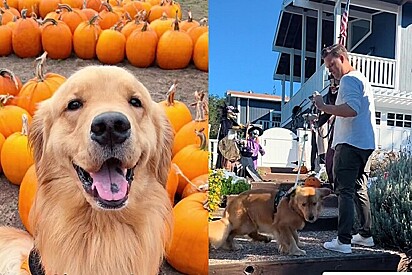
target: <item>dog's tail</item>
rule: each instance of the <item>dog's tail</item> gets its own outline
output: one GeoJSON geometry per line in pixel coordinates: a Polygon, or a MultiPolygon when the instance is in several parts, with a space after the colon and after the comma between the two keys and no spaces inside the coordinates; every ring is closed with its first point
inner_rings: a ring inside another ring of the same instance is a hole
{"type": "Polygon", "coordinates": [[[225,213],[224,217],[218,220],[208,222],[209,226],[208,228],[209,232],[209,245],[214,248],[217,249],[221,247],[225,242],[232,228],[232,227],[229,220],[228,214],[225,213]]]}
{"type": "Polygon", "coordinates": [[[0,227],[0,274],[29,274],[28,272],[21,268],[23,262],[27,259],[30,252],[33,246],[33,240],[31,236],[26,232],[15,228],[7,227],[0,227]]]}

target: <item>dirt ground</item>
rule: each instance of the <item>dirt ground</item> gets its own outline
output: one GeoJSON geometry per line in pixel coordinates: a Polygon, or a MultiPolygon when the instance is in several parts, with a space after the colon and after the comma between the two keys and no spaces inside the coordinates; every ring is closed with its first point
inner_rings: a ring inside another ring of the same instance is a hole
{"type": "MultiPolygon", "coordinates": [[[[203,90],[208,92],[208,73],[197,70],[192,63],[188,68],[180,70],[163,70],[155,66],[143,69],[134,67],[126,61],[116,65],[125,68],[135,75],[147,88],[156,102],[164,100],[166,93],[176,78],[178,81],[178,90],[175,99],[184,102],[188,104],[194,102],[194,92],[197,90],[203,90]]],[[[8,182],[4,175],[0,175],[0,226],[6,225],[21,228],[23,228],[17,209],[19,187],[8,182]]],[[[34,72],[35,58],[30,58],[22,59],[12,55],[7,57],[0,57],[0,68],[6,68],[14,72],[24,83],[34,76],[34,72]]],[[[73,55],[71,58],[64,60],[47,60],[45,70],[49,72],[57,73],[62,75],[68,77],[80,68],[90,65],[97,65],[101,63],[96,60],[82,60],[73,55]]],[[[208,1],[204,0],[179,0],[183,13],[183,20],[187,19],[187,10],[190,9],[195,20],[199,20],[208,16],[208,1]]],[[[178,274],[166,264],[162,269],[162,274],[178,274]]]]}

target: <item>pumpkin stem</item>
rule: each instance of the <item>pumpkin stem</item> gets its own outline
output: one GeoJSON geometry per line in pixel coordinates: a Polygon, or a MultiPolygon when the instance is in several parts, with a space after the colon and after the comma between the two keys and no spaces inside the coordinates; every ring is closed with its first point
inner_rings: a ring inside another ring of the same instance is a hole
{"type": "Polygon", "coordinates": [[[35,74],[39,82],[43,82],[45,79],[44,70],[43,72],[44,65],[47,55],[47,51],[46,51],[39,57],[35,60],[39,62],[36,65],[35,74]]]}
{"type": "Polygon", "coordinates": [[[147,31],[148,23],[149,22],[145,21],[143,26],[141,30],[142,32],[147,31]]]}
{"type": "Polygon", "coordinates": [[[199,22],[201,26],[206,26],[208,21],[208,19],[206,18],[204,18],[199,21],[199,22]]]}
{"type": "MultiPolygon", "coordinates": [[[[0,70],[0,76],[4,76],[3,77],[6,75],[9,75],[10,79],[14,82],[16,89],[20,88],[18,87],[18,83],[17,79],[15,75],[12,71],[11,71],[7,69],[3,68],[1,69],[0,70]]],[[[0,23],[1,21],[1,16],[0,18],[0,23]]]]}
{"type": "Polygon", "coordinates": [[[73,9],[69,6],[71,5],[65,4],[60,4],[59,2],[58,7],[58,9],[64,9],[68,11],[69,12],[73,12],[73,9]]]}
{"type": "Polygon", "coordinates": [[[8,94],[6,95],[0,95],[0,107],[4,107],[9,99],[11,99],[15,97],[13,96],[8,94]]]}
{"type": "Polygon", "coordinates": [[[187,182],[189,184],[198,191],[201,192],[206,191],[208,190],[208,186],[204,185],[199,186],[199,187],[195,185],[195,184],[191,182],[189,178],[186,177],[177,164],[173,163],[172,165],[175,169],[176,170],[176,174],[181,175],[187,182]]]}
{"type": "Polygon", "coordinates": [[[179,27],[178,10],[177,12],[176,10],[175,21],[173,22],[174,26],[174,31],[178,31],[180,30],[179,27]]]}
{"type": "Polygon", "coordinates": [[[206,137],[204,133],[204,128],[200,129],[199,131],[195,130],[196,135],[200,138],[200,145],[199,149],[205,151],[207,151],[208,147],[207,149],[207,144],[206,140],[207,141],[206,137]]]}
{"type": "Polygon", "coordinates": [[[86,9],[87,7],[87,0],[83,0],[82,9],[86,9]]]}
{"type": "Polygon", "coordinates": [[[128,11],[124,12],[123,16],[126,22],[131,22],[132,20],[132,19],[129,13],[127,12],[128,11]]]}
{"type": "Polygon", "coordinates": [[[22,116],[22,120],[23,124],[22,125],[22,129],[21,134],[25,136],[29,135],[28,134],[28,118],[26,114],[23,114],[22,116]]]}
{"type": "Polygon", "coordinates": [[[174,81],[172,85],[169,89],[169,90],[166,95],[167,95],[167,106],[173,106],[174,104],[174,97],[176,92],[177,84],[178,84],[177,80],[174,80],[174,81]]]}
{"type": "Polygon", "coordinates": [[[47,22],[51,22],[53,25],[57,25],[57,21],[55,19],[51,18],[48,18],[44,19],[41,23],[41,25],[43,25],[47,23],[47,22]]]}
{"type": "Polygon", "coordinates": [[[102,6],[104,6],[109,12],[113,12],[112,6],[107,2],[102,1],[102,6]]]}
{"type": "Polygon", "coordinates": [[[197,92],[199,91],[195,91],[195,98],[196,102],[190,104],[190,106],[194,106],[196,108],[196,112],[195,121],[199,122],[200,121],[204,121],[206,120],[205,115],[209,114],[208,113],[208,105],[206,101],[205,103],[205,94],[203,91],[197,92]]]}
{"type": "Polygon", "coordinates": [[[29,10],[25,9],[22,9],[21,13],[21,17],[22,19],[26,19],[27,17],[27,11],[29,10]]]}
{"type": "Polygon", "coordinates": [[[192,13],[190,9],[188,11],[188,17],[187,22],[192,22],[193,20],[192,13]]]}
{"type": "Polygon", "coordinates": [[[10,8],[6,0],[4,0],[3,3],[3,5],[6,10],[10,9],[10,8]]]}
{"type": "Polygon", "coordinates": [[[89,25],[91,25],[95,24],[97,19],[100,18],[99,14],[96,13],[89,21],[89,25]]]}

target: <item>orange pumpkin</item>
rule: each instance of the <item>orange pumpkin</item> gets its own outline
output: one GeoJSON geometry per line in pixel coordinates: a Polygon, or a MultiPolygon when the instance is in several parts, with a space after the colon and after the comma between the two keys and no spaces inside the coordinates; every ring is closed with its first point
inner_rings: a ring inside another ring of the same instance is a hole
{"type": "Polygon", "coordinates": [[[58,7],[58,5],[62,3],[62,1],[60,0],[40,0],[39,7],[39,11],[40,17],[45,19],[48,13],[55,11],[58,7]]]}
{"type": "Polygon", "coordinates": [[[96,47],[99,36],[101,32],[101,28],[97,23],[98,15],[96,15],[88,21],[85,21],[79,24],[75,31],[73,35],[73,45],[74,51],[79,58],[84,59],[92,59],[96,57],[96,47]]]}
{"type": "Polygon", "coordinates": [[[208,129],[209,129],[207,113],[208,113],[207,106],[207,97],[205,97],[205,93],[203,91],[199,92],[195,92],[196,102],[195,104],[196,108],[196,118],[183,126],[180,129],[175,136],[172,153],[174,155],[186,146],[191,144],[195,144],[199,145],[200,141],[196,134],[196,130],[198,131],[203,128],[205,136],[208,136],[208,129]]]}
{"type": "Polygon", "coordinates": [[[154,30],[159,38],[168,30],[173,30],[173,23],[174,19],[170,18],[167,17],[166,13],[164,13],[161,18],[159,18],[155,20],[150,23],[150,28],[154,30]]]}
{"type": "MultiPolygon", "coordinates": [[[[2,148],[2,147],[5,141],[5,136],[4,138],[3,134],[0,133],[0,153],[2,148]]],[[[178,180],[177,175],[177,173],[176,175],[176,179],[177,177],[176,182],[176,189],[177,187],[178,180]]],[[[2,172],[1,161],[0,159],[0,172],[2,172]]]]}
{"type": "Polygon", "coordinates": [[[22,18],[17,20],[12,32],[12,45],[14,53],[19,57],[23,58],[34,57],[38,56],[42,52],[41,36],[41,32],[39,26],[37,22],[34,18],[26,18],[27,11],[26,9],[22,11],[22,18]],[[31,43],[27,43],[28,40],[31,43]]]}
{"type": "MultiPolygon", "coordinates": [[[[182,149],[173,157],[172,162],[176,164],[180,169],[183,174],[190,180],[191,180],[200,175],[208,173],[208,157],[207,140],[205,135],[201,129],[200,131],[196,131],[197,136],[201,139],[200,145],[192,144],[186,146],[182,149]]],[[[179,183],[177,193],[182,194],[185,187],[188,184],[186,179],[182,177],[179,177],[179,183]]]]}
{"type": "Polygon", "coordinates": [[[4,25],[13,20],[14,17],[20,18],[20,13],[16,8],[10,7],[7,3],[7,1],[4,1],[4,5],[3,8],[0,8],[0,13],[2,17],[1,19],[0,17],[0,23],[4,25]]]}
{"type": "Polygon", "coordinates": [[[62,4],[65,4],[71,7],[71,8],[78,9],[80,10],[83,6],[83,0],[62,0],[62,4]]]}
{"type": "Polygon", "coordinates": [[[314,176],[310,176],[305,179],[304,184],[305,187],[309,187],[320,188],[322,185],[321,181],[316,177],[314,176]]]}
{"type": "Polygon", "coordinates": [[[202,192],[199,188],[207,184],[208,182],[208,180],[209,174],[203,174],[191,180],[191,183],[193,184],[187,184],[182,193],[182,198],[188,197],[190,195],[195,193],[202,192]]]}
{"type": "Polygon", "coordinates": [[[7,4],[7,5],[16,9],[18,9],[18,0],[3,0],[5,1],[0,1],[0,7],[4,7],[5,5],[6,2],[7,4]]]}
{"type": "Polygon", "coordinates": [[[171,168],[170,168],[166,185],[166,190],[167,192],[172,205],[174,205],[174,201],[175,195],[178,185],[179,178],[178,176],[177,169],[178,169],[175,164],[171,164],[171,168]]]}
{"type": "Polygon", "coordinates": [[[167,248],[166,258],[168,263],[181,273],[188,274],[208,274],[208,258],[209,254],[208,229],[208,210],[204,209],[204,205],[207,200],[207,193],[196,193],[185,198],[178,202],[173,209],[174,221],[174,227],[171,241],[167,248]]]}
{"type": "Polygon", "coordinates": [[[168,118],[173,128],[176,134],[184,125],[192,120],[192,117],[189,109],[185,103],[179,101],[174,99],[177,87],[177,81],[175,80],[173,84],[170,88],[167,94],[167,100],[160,101],[159,103],[165,111],[166,115],[168,118]]]}
{"type": "MultiPolygon", "coordinates": [[[[2,16],[0,13],[0,42],[1,40],[0,47],[0,56],[7,56],[11,54],[12,52],[12,29],[8,26],[2,23],[2,16]]],[[[4,92],[0,87],[0,93],[4,94],[4,92]]]]}
{"type": "Polygon", "coordinates": [[[27,15],[32,17],[36,18],[39,13],[39,8],[40,0],[18,0],[18,10],[22,12],[25,9],[27,9],[27,15]]]}
{"type": "Polygon", "coordinates": [[[73,8],[66,4],[58,4],[58,8],[62,11],[60,16],[60,20],[66,23],[70,29],[71,33],[73,34],[80,23],[87,20],[87,17],[77,8],[73,8]]]}
{"type": "MultiPolygon", "coordinates": [[[[123,5],[124,9],[124,11],[128,13],[131,18],[133,18],[141,11],[146,11],[147,4],[146,2],[146,6],[144,2],[138,1],[131,1],[123,5]]],[[[151,6],[150,3],[149,5],[151,6]]],[[[150,8],[149,9],[150,11],[150,8]]]]}
{"type": "Polygon", "coordinates": [[[193,60],[195,65],[197,69],[207,72],[208,70],[208,41],[208,32],[205,32],[198,38],[194,48],[193,55],[193,60]]]}
{"type": "Polygon", "coordinates": [[[156,59],[158,66],[163,69],[182,69],[188,66],[192,56],[193,48],[193,43],[189,35],[185,32],[179,31],[179,23],[176,17],[174,24],[174,30],[169,30],[164,33],[159,39],[157,50],[156,59]]]}
{"type": "Polygon", "coordinates": [[[147,29],[147,23],[146,21],[141,30],[136,30],[132,32],[127,40],[126,45],[126,55],[128,60],[132,65],[137,67],[144,68],[148,67],[153,64],[155,58],[158,39],[156,34],[153,30],[147,29]]]}
{"type": "Polygon", "coordinates": [[[188,14],[188,19],[181,22],[180,25],[180,30],[185,31],[187,31],[189,28],[199,26],[200,24],[199,22],[193,19],[191,11],[189,9],[188,14]]]}
{"type": "Polygon", "coordinates": [[[33,204],[36,193],[38,188],[38,184],[37,177],[35,169],[35,165],[33,163],[30,167],[25,174],[20,185],[19,191],[18,208],[20,218],[24,226],[28,232],[32,235],[33,232],[30,226],[29,221],[29,216],[30,210],[33,204]]]}
{"type": "Polygon", "coordinates": [[[29,125],[32,119],[30,114],[24,109],[20,107],[12,105],[6,105],[9,99],[10,101],[10,96],[1,95],[0,98],[0,133],[6,138],[12,134],[21,131],[22,127],[22,114],[28,115],[29,125]]]}
{"type": "Polygon", "coordinates": [[[108,64],[113,65],[121,62],[124,60],[125,52],[126,39],[124,35],[113,27],[112,29],[106,29],[102,31],[98,39],[96,47],[96,53],[98,60],[104,64],[108,64]]]}
{"type": "Polygon", "coordinates": [[[1,162],[4,174],[9,181],[14,184],[19,185],[28,169],[34,162],[33,156],[31,151],[28,145],[28,139],[27,135],[28,131],[28,117],[23,115],[23,126],[21,132],[17,132],[10,135],[5,141],[2,148],[1,153],[1,162]]]}
{"type": "Polygon", "coordinates": [[[99,12],[104,9],[101,4],[101,1],[97,0],[85,0],[83,3],[83,9],[88,8],[92,9],[97,12],[99,12]]]}
{"type": "Polygon", "coordinates": [[[14,96],[18,94],[22,86],[22,83],[19,77],[18,77],[11,71],[7,69],[0,69],[0,94],[6,95],[10,95],[14,96]]]}
{"type": "Polygon", "coordinates": [[[168,7],[166,6],[166,2],[165,0],[161,0],[159,4],[153,5],[152,6],[150,9],[150,11],[148,17],[148,22],[150,22],[150,23],[155,20],[161,18],[165,13],[167,17],[168,15],[168,7]]]}
{"type": "Polygon", "coordinates": [[[53,73],[49,73],[45,74],[43,70],[45,61],[46,60],[47,52],[45,52],[41,57],[37,58],[38,62],[36,66],[35,77],[31,79],[24,84],[17,97],[17,105],[20,107],[25,109],[33,116],[37,108],[37,104],[42,101],[51,97],[58,88],[65,82],[66,78],[61,75],[53,73]]]}
{"type": "MultiPolygon", "coordinates": [[[[121,34],[122,32],[125,36],[127,40],[128,38],[133,31],[137,30],[141,30],[145,22],[140,20],[141,17],[137,16],[136,17],[136,18],[137,19],[128,21],[121,30],[121,34]]],[[[127,12],[126,15],[127,17],[127,12]]]]}
{"type": "Polygon", "coordinates": [[[64,21],[56,20],[50,18],[43,21],[42,36],[42,43],[43,49],[47,52],[49,57],[53,59],[65,59],[71,56],[72,48],[72,34],[70,29],[68,25],[64,21]]]}
{"type": "Polygon", "coordinates": [[[111,28],[117,24],[120,19],[120,15],[115,12],[114,12],[112,7],[110,4],[102,2],[102,5],[105,9],[100,12],[99,15],[102,18],[99,20],[99,24],[102,30],[110,29],[111,28]]]}
{"type": "Polygon", "coordinates": [[[196,45],[197,40],[203,33],[208,31],[207,20],[208,19],[203,19],[199,21],[200,25],[199,26],[195,26],[188,29],[187,32],[191,38],[194,46],[195,45],[196,45]]]}

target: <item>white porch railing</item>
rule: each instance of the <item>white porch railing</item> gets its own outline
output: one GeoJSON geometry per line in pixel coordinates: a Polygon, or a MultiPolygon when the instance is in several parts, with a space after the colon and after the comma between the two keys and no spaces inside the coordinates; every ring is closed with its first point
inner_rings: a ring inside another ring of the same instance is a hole
{"type": "Polygon", "coordinates": [[[390,59],[352,53],[349,53],[349,60],[354,68],[362,72],[369,80],[372,86],[375,86],[389,88],[395,88],[395,70],[396,62],[394,59],[390,59]]]}
{"type": "MultiPolygon", "coordinates": [[[[359,54],[349,53],[349,60],[354,68],[362,72],[368,79],[372,86],[393,89],[395,86],[395,76],[396,60],[359,54]]],[[[329,84],[327,80],[328,71],[323,64],[301,87],[297,92],[282,108],[282,112],[281,125],[283,126],[290,122],[291,118],[292,110],[295,106],[301,106],[303,110],[307,109],[311,103],[308,98],[312,95],[314,91],[320,91],[323,95],[327,93],[327,89],[325,89],[329,84]]]]}

